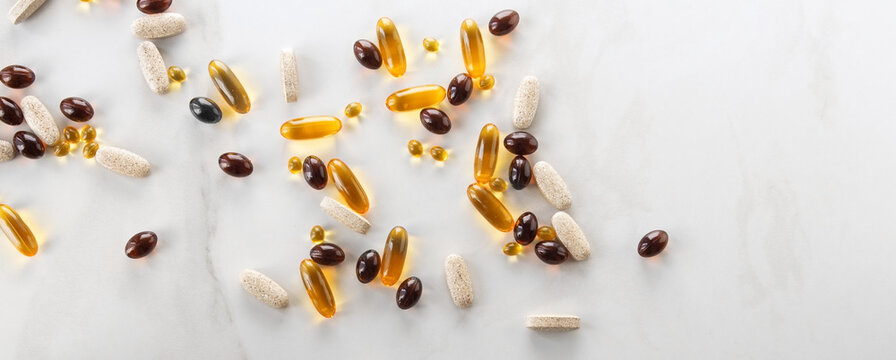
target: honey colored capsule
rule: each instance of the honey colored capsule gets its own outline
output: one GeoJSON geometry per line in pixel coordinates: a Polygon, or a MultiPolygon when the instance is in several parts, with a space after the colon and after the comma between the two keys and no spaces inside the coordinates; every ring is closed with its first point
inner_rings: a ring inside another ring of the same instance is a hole
{"type": "Polygon", "coordinates": [[[306,259],[301,262],[300,268],[300,272],[305,289],[316,310],[326,318],[332,317],[336,313],[335,300],[332,291],[323,272],[319,266],[310,259],[306,259]]]}
{"type": "Polygon", "coordinates": [[[484,126],[481,130],[478,141],[474,161],[474,178],[479,183],[486,183],[492,178],[496,165],[498,155],[499,139],[499,132],[496,125],[489,123],[484,126]]]}
{"type": "Polygon", "coordinates": [[[391,286],[398,282],[402,273],[408,246],[408,235],[406,230],[400,226],[396,226],[390,232],[385,243],[380,270],[380,274],[382,283],[387,286],[391,286]]]}
{"type": "Polygon", "coordinates": [[[288,164],[288,170],[293,174],[297,174],[301,173],[303,164],[303,160],[296,156],[294,156],[289,159],[288,164]]]}
{"type": "Polygon", "coordinates": [[[495,177],[489,183],[489,187],[492,191],[497,192],[502,192],[506,191],[508,186],[506,181],[504,179],[495,177]]]}
{"type": "Polygon", "coordinates": [[[87,159],[89,159],[94,158],[99,148],[99,144],[95,142],[87,142],[82,149],[82,155],[87,159]]]}
{"type": "Polygon", "coordinates": [[[313,243],[319,243],[323,241],[324,241],[325,235],[325,230],[320,225],[316,225],[311,228],[310,233],[310,238],[313,243]]]}
{"type": "Polygon", "coordinates": [[[403,76],[406,70],[406,61],[403,47],[400,36],[394,23],[388,17],[383,17],[378,20],[376,30],[379,47],[384,62],[388,71],[392,76],[397,77],[403,76]]]}
{"type": "Polygon", "coordinates": [[[348,117],[350,118],[359,116],[362,110],[362,106],[360,103],[356,102],[352,102],[345,107],[344,114],[348,117]]]}
{"type": "Polygon", "coordinates": [[[556,238],[556,233],[554,229],[552,227],[548,226],[542,226],[537,229],[537,237],[542,240],[555,240],[556,238]]]}
{"type": "Polygon", "coordinates": [[[24,255],[30,257],[36,254],[38,250],[38,245],[34,236],[30,229],[15,210],[4,204],[0,204],[0,229],[5,234],[8,239],[17,250],[24,255]]]}
{"type": "Polygon", "coordinates": [[[249,97],[241,82],[227,65],[223,62],[219,60],[212,60],[208,65],[209,74],[215,86],[221,95],[234,111],[241,114],[249,112],[251,105],[249,97]]]}
{"type": "Polygon", "coordinates": [[[386,99],[386,105],[389,110],[397,112],[400,111],[406,111],[433,106],[439,103],[445,98],[446,92],[442,86],[436,85],[422,85],[414,87],[403,89],[395,92],[386,99]]]}
{"type": "Polygon", "coordinates": [[[500,200],[495,197],[490,191],[478,184],[471,184],[467,190],[468,198],[480,214],[493,226],[498,230],[503,232],[507,232],[512,230],[514,226],[514,220],[512,216],[500,200]]]}
{"type": "Polygon", "coordinates": [[[460,38],[462,53],[466,69],[469,75],[474,78],[478,78],[484,75],[486,66],[484,46],[479,28],[475,21],[468,18],[462,22],[460,34],[460,38]]]}
{"type": "Polygon", "coordinates": [[[183,69],[178,66],[172,65],[167,70],[167,74],[170,80],[178,83],[182,82],[186,80],[186,75],[183,69]]]}
{"type": "Polygon", "coordinates": [[[54,155],[58,157],[63,157],[69,154],[71,149],[71,144],[67,142],[61,142],[54,146],[54,155]]]}
{"type": "Polygon", "coordinates": [[[350,168],[340,159],[334,158],[329,161],[327,167],[337,189],[351,209],[360,214],[366,213],[369,209],[369,202],[365,191],[350,168]]]}
{"type": "Polygon", "coordinates": [[[435,39],[431,37],[426,37],[423,41],[423,46],[426,51],[431,52],[436,52],[438,51],[440,46],[439,42],[435,39]]]}
{"type": "Polygon", "coordinates": [[[446,160],[448,156],[448,151],[443,148],[439,146],[435,146],[430,149],[430,154],[433,158],[434,160],[439,161],[444,161],[446,160]]]}
{"type": "Polygon", "coordinates": [[[508,256],[514,256],[519,255],[522,251],[522,246],[516,242],[509,242],[503,246],[503,253],[508,256]]]}
{"type": "Polygon", "coordinates": [[[97,135],[96,129],[93,126],[89,125],[84,125],[79,131],[80,137],[83,141],[87,142],[91,142],[95,140],[97,135]]]}
{"type": "Polygon", "coordinates": [[[495,80],[493,75],[484,75],[483,77],[479,78],[478,83],[478,85],[479,89],[484,90],[489,90],[493,88],[495,84],[495,80]]]}
{"type": "Polygon", "coordinates": [[[64,128],[62,133],[64,142],[76,144],[80,142],[81,138],[79,131],[75,128],[71,126],[68,126],[64,128]]]}
{"type": "Polygon", "coordinates": [[[342,122],[338,118],[331,116],[311,116],[293,119],[283,123],[279,131],[283,137],[290,140],[302,140],[320,138],[338,133],[342,127],[342,122]]]}
{"type": "Polygon", "coordinates": [[[420,157],[423,153],[423,146],[421,142],[417,140],[411,139],[408,143],[407,147],[410,154],[415,157],[420,157]]]}

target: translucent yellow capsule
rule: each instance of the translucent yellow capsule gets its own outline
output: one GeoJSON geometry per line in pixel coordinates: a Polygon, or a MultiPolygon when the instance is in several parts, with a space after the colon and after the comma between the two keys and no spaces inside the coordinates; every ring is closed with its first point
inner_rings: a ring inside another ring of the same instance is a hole
{"type": "Polygon", "coordinates": [[[320,225],[316,225],[311,228],[310,233],[310,238],[313,243],[318,243],[324,241],[325,235],[325,230],[320,225]]]}
{"type": "Polygon", "coordinates": [[[400,226],[396,226],[390,232],[387,238],[384,248],[380,271],[381,280],[384,285],[390,286],[399,281],[403,268],[408,246],[408,235],[406,230],[400,226]]]}
{"type": "Polygon", "coordinates": [[[541,239],[542,240],[554,240],[556,237],[556,233],[554,229],[552,227],[548,226],[542,226],[537,229],[537,237],[541,239]]]}
{"type": "Polygon", "coordinates": [[[379,48],[384,62],[388,71],[392,76],[397,77],[403,76],[406,70],[406,61],[403,46],[399,34],[395,25],[390,18],[385,17],[378,19],[376,30],[379,48]]]}
{"type": "Polygon", "coordinates": [[[425,50],[431,52],[435,52],[439,51],[440,44],[437,40],[431,37],[427,37],[423,39],[423,46],[425,50]]]}
{"type": "Polygon", "coordinates": [[[336,134],[342,129],[342,122],[338,118],[331,116],[310,116],[289,120],[281,125],[280,132],[283,137],[290,140],[301,140],[318,138],[336,134]]]}
{"type": "Polygon", "coordinates": [[[309,259],[304,259],[301,263],[300,268],[300,272],[303,283],[307,293],[314,306],[319,313],[326,318],[332,317],[336,311],[335,300],[333,294],[326,278],[323,272],[318,265],[309,259]]]}
{"type": "Polygon", "coordinates": [[[479,78],[478,85],[478,87],[482,90],[489,90],[494,87],[495,82],[495,78],[491,75],[484,75],[483,77],[479,78]]]}
{"type": "Polygon", "coordinates": [[[303,160],[296,156],[294,156],[289,159],[288,164],[288,168],[291,174],[297,174],[301,172],[303,167],[303,160]]]}
{"type": "Polygon", "coordinates": [[[501,201],[494,196],[490,191],[478,184],[471,184],[467,190],[468,198],[481,215],[493,226],[500,231],[505,232],[512,230],[514,223],[514,219],[501,201]]]}
{"type": "Polygon", "coordinates": [[[389,110],[394,111],[405,111],[417,109],[436,105],[444,99],[447,91],[440,85],[422,85],[417,87],[408,88],[397,91],[389,96],[386,100],[386,105],[389,110]]]}
{"type": "Polygon", "coordinates": [[[186,75],[184,70],[177,66],[173,65],[168,68],[167,73],[168,76],[171,81],[179,83],[186,80],[186,75]]]}
{"type": "Polygon", "coordinates": [[[65,142],[58,142],[54,147],[54,155],[58,157],[63,157],[69,154],[71,149],[71,143],[65,142]]]}
{"type": "Polygon", "coordinates": [[[520,254],[522,250],[522,246],[519,244],[515,242],[510,242],[506,244],[505,244],[503,248],[503,253],[506,255],[511,256],[515,256],[520,254]]]}
{"type": "Polygon", "coordinates": [[[95,140],[97,135],[97,131],[96,130],[93,126],[89,125],[84,125],[79,131],[80,136],[81,140],[85,141],[86,142],[91,142],[95,140]]]}
{"type": "Polygon", "coordinates": [[[30,257],[36,254],[38,250],[38,244],[31,230],[14,209],[4,204],[0,204],[0,229],[16,249],[24,255],[30,257]]]}
{"type": "Polygon", "coordinates": [[[82,153],[85,158],[89,159],[93,158],[96,154],[96,153],[99,148],[99,144],[95,142],[87,142],[82,149],[82,153]]]}
{"type": "Polygon", "coordinates": [[[416,157],[420,157],[423,153],[423,146],[421,142],[417,140],[411,140],[409,141],[407,146],[408,150],[412,156],[416,157]]]}
{"type": "Polygon", "coordinates": [[[210,76],[215,86],[219,92],[232,109],[238,113],[243,114],[248,113],[251,107],[249,96],[240,81],[228,66],[223,62],[219,60],[212,60],[209,64],[208,68],[210,76]]]}
{"type": "Polygon", "coordinates": [[[365,191],[349,167],[340,159],[334,158],[329,161],[327,167],[334,184],[339,192],[345,200],[349,207],[359,214],[363,214],[367,212],[369,208],[369,202],[365,191]]]}
{"type": "Polygon", "coordinates": [[[468,18],[463,21],[461,26],[460,37],[462,53],[465,65],[468,73],[470,77],[477,78],[483,76],[486,67],[484,46],[479,28],[475,21],[468,18]]]}
{"type": "Polygon", "coordinates": [[[486,183],[492,178],[496,165],[500,140],[499,137],[500,134],[496,125],[489,123],[482,128],[480,133],[476,149],[474,161],[474,177],[478,183],[486,183]]]}
{"type": "Polygon", "coordinates": [[[439,146],[435,146],[430,149],[430,154],[433,158],[434,159],[438,161],[444,161],[446,160],[448,156],[448,152],[443,148],[439,146]]]}
{"type": "Polygon", "coordinates": [[[496,178],[491,179],[489,183],[489,187],[492,191],[497,192],[503,192],[507,190],[508,185],[506,181],[504,179],[496,177],[496,178]]]}
{"type": "Polygon", "coordinates": [[[78,130],[72,126],[66,126],[63,130],[62,134],[65,142],[70,143],[79,143],[81,139],[81,136],[78,130]]]}
{"type": "Polygon", "coordinates": [[[352,102],[345,107],[344,114],[348,117],[350,118],[359,116],[362,110],[362,106],[360,103],[356,102],[352,102]]]}

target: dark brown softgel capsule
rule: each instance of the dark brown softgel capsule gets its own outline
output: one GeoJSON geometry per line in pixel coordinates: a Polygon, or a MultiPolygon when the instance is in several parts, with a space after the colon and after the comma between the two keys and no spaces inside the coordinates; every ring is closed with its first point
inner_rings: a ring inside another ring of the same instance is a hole
{"type": "Polygon", "coordinates": [[[360,64],[365,67],[371,69],[377,69],[381,67],[382,63],[382,58],[379,50],[372,42],[363,39],[355,42],[353,48],[354,55],[360,64]]]}
{"type": "Polygon", "coordinates": [[[60,104],[60,109],[63,115],[69,119],[76,122],[85,122],[90,120],[94,114],[94,110],[91,104],[83,98],[75,97],[68,97],[70,98],[63,99],[60,104]]]}
{"type": "Polygon", "coordinates": [[[13,141],[15,147],[24,157],[32,159],[40,159],[44,154],[45,150],[45,146],[41,140],[33,133],[26,131],[19,131],[14,134],[13,141]]]}
{"type": "Polygon", "coordinates": [[[449,132],[451,128],[451,121],[447,114],[438,109],[432,108],[426,108],[420,111],[420,119],[423,126],[429,131],[435,134],[445,134],[449,132]]]}
{"type": "Polygon", "coordinates": [[[356,273],[358,280],[362,283],[368,283],[374,280],[379,273],[380,265],[380,256],[376,250],[370,249],[361,254],[356,265],[356,273]]]}
{"type": "Polygon", "coordinates": [[[423,289],[422,283],[419,278],[412,276],[405,280],[401,283],[396,294],[396,302],[399,308],[404,309],[408,309],[414,306],[418,302],[422,295],[423,289]]]}
{"type": "Polygon", "coordinates": [[[303,176],[307,183],[313,188],[319,190],[324,189],[326,186],[328,181],[327,164],[325,163],[319,158],[313,155],[312,155],[305,158],[303,162],[303,176]]]}
{"type": "Polygon", "coordinates": [[[35,75],[33,71],[25,66],[17,65],[10,65],[0,70],[0,82],[11,88],[18,89],[25,88],[31,85],[35,80],[35,75]]]}
{"type": "Polygon", "coordinates": [[[507,9],[499,12],[493,16],[489,22],[489,32],[497,36],[505,35],[513,31],[519,23],[519,15],[516,11],[507,9]]]}
{"type": "Polygon", "coordinates": [[[531,212],[525,212],[520,215],[514,225],[513,231],[513,235],[516,242],[522,245],[528,245],[534,240],[537,234],[538,224],[536,216],[531,212]]]}
{"type": "Polygon", "coordinates": [[[472,79],[466,73],[461,73],[454,77],[449,84],[447,91],[447,97],[450,104],[457,106],[462,104],[468,100],[472,93],[473,85],[472,79]]]}
{"type": "Polygon", "coordinates": [[[529,161],[523,155],[517,155],[510,163],[508,175],[508,181],[514,189],[520,190],[528,186],[531,181],[532,175],[532,170],[529,161]]]}
{"type": "Polygon", "coordinates": [[[651,257],[657,255],[663,251],[668,242],[668,234],[662,230],[654,230],[643,236],[638,245],[638,252],[641,257],[651,257]]]}
{"type": "Polygon", "coordinates": [[[254,168],[252,162],[245,156],[241,154],[233,152],[223,153],[219,158],[219,167],[227,174],[236,177],[244,177],[248,176],[252,173],[254,168]]]}
{"type": "Polygon", "coordinates": [[[563,263],[568,259],[569,255],[568,249],[560,242],[551,240],[552,241],[544,241],[538,242],[535,246],[535,253],[539,259],[548,264],[554,265],[563,263]]]}
{"type": "Polygon", "coordinates": [[[153,251],[157,243],[157,235],[151,231],[143,231],[132,236],[129,240],[126,245],[125,253],[129,258],[136,259],[144,257],[153,251]]]}
{"type": "Polygon", "coordinates": [[[163,12],[169,8],[172,2],[171,0],[137,0],[136,5],[139,10],[144,13],[149,14],[155,14],[163,12]]]}
{"type": "Polygon", "coordinates": [[[516,155],[528,155],[534,153],[538,147],[538,142],[536,138],[528,132],[522,131],[517,131],[507,135],[504,140],[504,145],[507,150],[516,155]]]}
{"type": "Polygon", "coordinates": [[[21,124],[24,119],[23,114],[21,110],[17,104],[11,99],[4,97],[0,97],[0,121],[9,125],[16,126],[21,124]]]}
{"type": "Polygon", "coordinates": [[[320,243],[311,248],[310,257],[313,261],[321,265],[337,265],[343,262],[345,258],[345,252],[338,246],[331,243],[320,243]]]}

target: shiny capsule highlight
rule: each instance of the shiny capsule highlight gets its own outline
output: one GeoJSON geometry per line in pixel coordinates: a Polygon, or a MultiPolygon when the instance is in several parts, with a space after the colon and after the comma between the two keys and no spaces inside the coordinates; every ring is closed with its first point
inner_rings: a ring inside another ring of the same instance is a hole
{"type": "Polygon", "coordinates": [[[157,244],[158,238],[154,232],[150,231],[144,231],[136,234],[131,237],[126,244],[125,253],[127,257],[134,259],[145,257],[153,251],[157,244]]]}
{"type": "Polygon", "coordinates": [[[504,10],[497,13],[489,20],[489,30],[493,35],[500,36],[508,34],[516,28],[520,20],[519,15],[516,11],[508,9],[509,10],[504,10]]]}
{"type": "Polygon", "coordinates": [[[512,159],[509,166],[508,177],[509,182],[514,189],[521,190],[530,184],[533,174],[531,165],[527,158],[521,155],[519,155],[512,159]]]}
{"type": "Polygon", "coordinates": [[[509,243],[505,244],[502,250],[503,253],[508,256],[514,256],[519,255],[522,251],[522,246],[516,242],[507,242],[509,243]]]}
{"type": "Polygon", "coordinates": [[[470,77],[478,78],[484,75],[486,67],[484,46],[479,28],[475,21],[468,18],[463,21],[461,25],[460,36],[461,48],[465,66],[470,77]]]}
{"type": "Polygon", "coordinates": [[[15,126],[20,125],[24,121],[24,117],[23,113],[21,109],[12,99],[5,97],[0,97],[0,121],[8,125],[15,126]]]}
{"type": "Polygon", "coordinates": [[[424,149],[422,144],[420,141],[411,139],[408,143],[407,147],[410,154],[415,157],[420,157],[423,153],[424,149]]]}
{"type": "Polygon", "coordinates": [[[408,246],[408,235],[406,230],[400,226],[396,226],[390,232],[387,238],[384,248],[380,273],[382,283],[386,286],[391,286],[398,282],[402,273],[408,246]]]}
{"type": "Polygon", "coordinates": [[[444,88],[438,85],[423,85],[399,90],[388,96],[385,103],[387,108],[392,111],[407,111],[426,107],[433,106],[439,103],[445,98],[446,92],[444,88]]]}
{"type": "Polygon", "coordinates": [[[361,39],[355,42],[353,46],[353,52],[358,62],[366,68],[375,70],[382,66],[382,59],[380,51],[371,41],[361,39]]]}
{"type": "Polygon", "coordinates": [[[455,106],[461,105],[469,99],[472,93],[473,85],[473,80],[465,73],[461,73],[452,78],[447,90],[447,96],[449,103],[455,106]]]}
{"type": "Polygon", "coordinates": [[[563,263],[568,259],[569,253],[566,247],[558,241],[540,241],[535,246],[535,252],[537,257],[545,263],[554,265],[563,263]]]}
{"type": "Polygon", "coordinates": [[[514,224],[513,233],[514,240],[521,245],[527,245],[534,241],[536,237],[538,228],[538,223],[537,218],[533,212],[525,212],[519,216],[514,224]]]}
{"type": "Polygon", "coordinates": [[[94,109],[88,101],[82,98],[75,97],[64,98],[60,103],[60,110],[65,117],[76,122],[85,122],[91,120],[94,115],[94,109]]]}
{"type": "Polygon", "coordinates": [[[331,243],[320,243],[311,248],[310,253],[310,258],[317,264],[330,266],[337,265],[343,262],[345,258],[345,253],[339,246],[331,243]]]}
{"type": "Polygon", "coordinates": [[[420,113],[419,116],[421,123],[426,129],[432,133],[441,135],[449,132],[451,128],[451,121],[447,114],[440,110],[435,108],[423,108],[420,113]]]}
{"type": "Polygon", "coordinates": [[[495,197],[490,191],[478,184],[471,184],[467,189],[467,195],[469,200],[480,214],[494,227],[498,230],[503,232],[507,232],[512,230],[514,226],[514,219],[510,213],[500,200],[495,197]]]}
{"type": "Polygon", "coordinates": [[[360,214],[366,213],[369,209],[369,202],[365,190],[349,167],[339,159],[335,158],[330,160],[327,167],[337,189],[344,199],[349,207],[356,212],[360,214]]]}
{"type": "Polygon", "coordinates": [[[214,124],[220,122],[223,117],[223,113],[219,106],[211,99],[204,97],[194,97],[189,103],[191,113],[195,118],[201,122],[209,124],[214,124]]]}
{"type": "Polygon", "coordinates": [[[403,281],[400,285],[396,293],[396,302],[398,307],[404,310],[409,309],[418,303],[422,296],[423,288],[422,282],[419,278],[412,276],[403,281]]]}
{"type": "Polygon", "coordinates": [[[36,77],[34,72],[27,67],[20,65],[10,65],[0,70],[0,81],[9,88],[20,89],[30,86],[34,82],[36,77]]]}
{"type": "Polygon", "coordinates": [[[293,119],[286,122],[281,125],[280,132],[283,137],[289,140],[301,140],[314,139],[336,134],[342,129],[342,122],[338,118],[331,116],[310,116],[293,119]]]}
{"type": "Polygon", "coordinates": [[[376,28],[377,37],[383,60],[389,73],[395,77],[402,77],[406,71],[406,62],[405,55],[401,39],[397,29],[393,21],[387,17],[383,17],[378,20],[376,28]]]}
{"type": "Polygon", "coordinates": [[[13,143],[18,152],[27,158],[32,159],[38,159],[43,157],[46,149],[44,143],[33,133],[26,131],[17,131],[13,137],[13,143]]]}
{"type": "Polygon", "coordinates": [[[372,249],[370,249],[361,254],[356,264],[356,275],[358,280],[362,283],[369,283],[375,279],[380,270],[380,257],[379,253],[372,249]]]}
{"type": "Polygon", "coordinates": [[[91,142],[95,140],[97,136],[97,129],[90,125],[84,125],[79,131],[80,139],[85,142],[91,142]]]}
{"type": "Polygon", "coordinates": [[[313,188],[319,190],[323,189],[326,187],[328,180],[328,176],[327,165],[319,158],[311,154],[310,156],[306,157],[302,166],[302,171],[305,181],[313,188]]]}
{"type": "Polygon", "coordinates": [[[218,162],[220,168],[227,174],[239,178],[246,177],[252,174],[254,167],[250,159],[244,155],[234,152],[228,152],[221,155],[218,162]]]}
{"type": "Polygon", "coordinates": [[[662,230],[654,230],[643,236],[639,243],[637,248],[639,255],[646,258],[658,255],[664,250],[668,242],[668,234],[662,230]]]}
{"type": "Polygon", "coordinates": [[[242,114],[249,112],[251,105],[249,97],[241,82],[229,67],[223,62],[219,60],[212,60],[208,66],[209,74],[213,83],[220,94],[235,112],[242,114]]]}
{"type": "Polygon", "coordinates": [[[12,245],[22,254],[29,257],[34,256],[38,250],[38,245],[35,237],[29,227],[13,208],[5,204],[0,204],[0,228],[12,245]]]}
{"type": "Polygon", "coordinates": [[[440,146],[433,146],[430,150],[430,154],[433,159],[440,162],[447,160],[448,154],[447,150],[446,150],[440,146]]]}
{"type": "Polygon", "coordinates": [[[499,132],[496,125],[489,123],[484,126],[481,130],[477,144],[474,160],[474,178],[479,183],[487,183],[493,176],[498,156],[499,136],[499,132]]]}
{"type": "Polygon", "coordinates": [[[300,265],[300,274],[307,293],[313,305],[320,315],[326,318],[332,317],[336,313],[335,299],[326,277],[320,267],[310,259],[304,259],[300,265]]]}

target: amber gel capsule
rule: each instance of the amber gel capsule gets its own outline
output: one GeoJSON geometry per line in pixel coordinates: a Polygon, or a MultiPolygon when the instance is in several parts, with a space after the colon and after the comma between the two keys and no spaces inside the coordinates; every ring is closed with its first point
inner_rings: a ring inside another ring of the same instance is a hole
{"type": "Polygon", "coordinates": [[[380,270],[380,274],[382,283],[387,286],[391,286],[398,282],[402,273],[408,246],[408,235],[406,230],[400,226],[396,226],[390,232],[385,243],[380,270]]]}
{"type": "Polygon", "coordinates": [[[376,30],[379,47],[384,62],[388,71],[392,76],[397,77],[403,76],[406,70],[406,61],[403,46],[398,32],[394,23],[388,17],[383,17],[378,20],[376,30]]]}
{"type": "Polygon", "coordinates": [[[397,91],[389,96],[386,100],[386,105],[389,110],[394,111],[404,111],[433,106],[441,102],[445,97],[446,91],[442,86],[436,85],[422,85],[397,91]]]}
{"type": "Polygon", "coordinates": [[[280,132],[283,137],[290,140],[302,140],[319,138],[335,134],[341,130],[342,126],[342,122],[338,118],[331,116],[310,116],[289,120],[281,125],[280,132]]]}
{"type": "Polygon", "coordinates": [[[208,68],[210,76],[216,88],[225,100],[237,113],[244,114],[250,111],[251,106],[249,97],[240,81],[228,66],[223,62],[219,60],[212,60],[209,64],[208,68]]]}
{"type": "Polygon", "coordinates": [[[342,195],[349,207],[359,214],[363,214],[367,212],[369,208],[369,202],[365,191],[349,167],[344,162],[339,159],[334,158],[329,161],[327,167],[335,185],[340,194],[342,195]]]}
{"type": "Polygon", "coordinates": [[[30,257],[36,254],[38,250],[38,245],[34,236],[30,229],[14,209],[4,204],[0,204],[0,229],[5,234],[8,239],[17,250],[24,255],[30,257]]]}
{"type": "Polygon", "coordinates": [[[334,297],[330,287],[324,274],[320,267],[310,259],[306,259],[301,262],[300,268],[300,272],[305,289],[314,306],[319,313],[326,318],[330,318],[334,315],[336,310],[334,297]]]}
{"type": "Polygon", "coordinates": [[[474,20],[468,18],[463,21],[461,26],[460,37],[462,53],[465,65],[469,76],[473,78],[478,78],[484,75],[486,66],[485,57],[485,53],[481,34],[478,26],[474,20]]]}
{"type": "Polygon", "coordinates": [[[496,125],[489,123],[482,128],[478,141],[474,161],[474,177],[478,183],[487,183],[493,177],[498,155],[498,150],[500,142],[498,129],[496,125]]]}
{"type": "Polygon", "coordinates": [[[495,197],[490,191],[478,184],[471,184],[467,190],[468,198],[481,215],[493,226],[498,230],[503,232],[507,232],[512,230],[514,226],[514,220],[512,216],[500,200],[495,197]]]}

